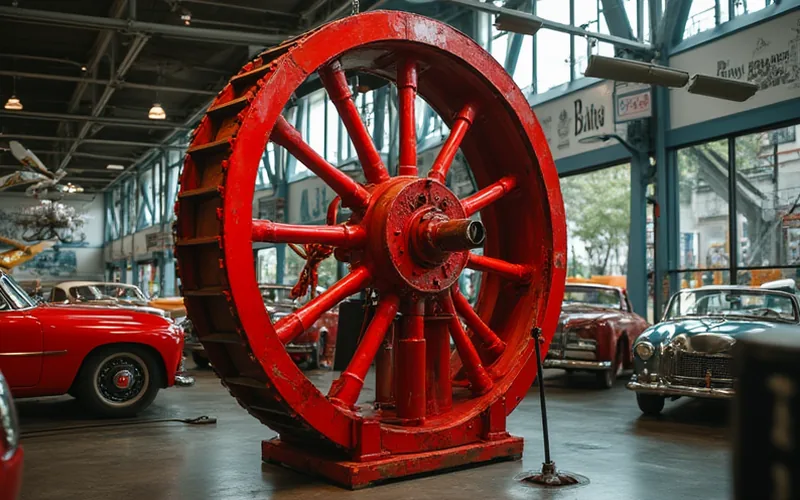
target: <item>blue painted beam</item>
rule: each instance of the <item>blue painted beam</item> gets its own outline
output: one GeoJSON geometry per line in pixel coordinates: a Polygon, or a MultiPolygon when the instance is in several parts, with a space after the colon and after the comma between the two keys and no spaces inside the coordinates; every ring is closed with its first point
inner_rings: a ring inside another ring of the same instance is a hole
{"type": "Polygon", "coordinates": [[[602,0],[602,5],[603,13],[609,28],[611,34],[617,36],[630,39],[635,39],[631,25],[626,12],[623,0],[602,0]]]}
{"type": "Polygon", "coordinates": [[[656,43],[664,49],[668,49],[680,42],[684,30],[689,16],[692,0],[670,0],[666,5],[655,39],[656,43]]]}

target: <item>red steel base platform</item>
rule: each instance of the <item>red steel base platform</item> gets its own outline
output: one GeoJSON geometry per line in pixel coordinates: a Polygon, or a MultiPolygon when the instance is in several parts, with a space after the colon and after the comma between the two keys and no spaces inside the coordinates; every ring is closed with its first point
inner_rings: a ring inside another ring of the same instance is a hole
{"type": "Polygon", "coordinates": [[[439,472],[468,465],[506,460],[517,460],[521,458],[523,450],[523,438],[510,436],[506,438],[490,441],[484,441],[447,449],[421,453],[399,455],[370,461],[356,462],[321,456],[301,450],[276,438],[262,442],[262,458],[264,462],[280,465],[311,475],[320,476],[336,484],[353,490],[363,488],[386,481],[428,473],[439,472]]]}

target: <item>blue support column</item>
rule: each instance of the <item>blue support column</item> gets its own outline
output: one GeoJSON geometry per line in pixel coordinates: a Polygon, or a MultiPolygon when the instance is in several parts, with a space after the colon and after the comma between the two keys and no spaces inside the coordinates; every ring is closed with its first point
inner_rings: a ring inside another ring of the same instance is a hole
{"type": "Polygon", "coordinates": [[[670,183],[675,177],[669,173],[674,167],[669,160],[669,156],[666,147],[666,132],[668,128],[669,104],[669,90],[661,87],[654,87],[655,118],[653,122],[655,126],[656,187],[656,200],[658,204],[659,215],[656,221],[655,250],[654,305],[654,318],[660,318],[667,300],[674,289],[674,284],[667,285],[669,278],[669,270],[675,268],[673,247],[677,244],[673,237],[673,233],[677,234],[676,229],[677,225],[678,209],[677,204],[670,203],[670,183]]]}
{"type": "Polygon", "coordinates": [[[285,269],[286,255],[286,244],[279,244],[275,246],[276,250],[276,280],[277,284],[284,284],[285,269]]]}
{"type": "Polygon", "coordinates": [[[647,215],[646,194],[648,180],[649,162],[649,157],[646,153],[633,154],[631,159],[630,176],[631,187],[630,196],[630,227],[627,270],[627,288],[631,304],[635,313],[647,318],[647,264],[646,260],[647,244],[646,219],[647,215]]]}

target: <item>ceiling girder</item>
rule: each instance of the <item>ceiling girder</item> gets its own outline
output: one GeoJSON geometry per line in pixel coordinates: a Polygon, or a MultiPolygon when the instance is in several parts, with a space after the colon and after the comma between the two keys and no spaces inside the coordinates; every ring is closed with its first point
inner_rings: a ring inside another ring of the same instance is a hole
{"type": "Polygon", "coordinates": [[[216,95],[219,91],[159,85],[128,82],[123,80],[103,80],[92,78],[77,77],[73,76],[25,72],[4,70],[0,70],[0,76],[58,81],[73,82],[83,82],[90,84],[110,86],[122,89],[126,88],[190,94],[205,95],[216,95]]]}
{"type": "Polygon", "coordinates": [[[286,39],[288,35],[258,33],[243,31],[235,31],[170,25],[132,20],[91,16],[63,12],[59,12],[4,6],[0,6],[0,18],[14,19],[18,21],[51,24],[88,29],[111,30],[125,34],[160,35],[168,37],[222,44],[271,46],[281,42],[286,39]]]}
{"type": "MultiPolygon", "coordinates": [[[[59,113],[20,111],[0,111],[0,118],[35,119],[49,121],[66,121],[89,122],[112,126],[151,129],[191,130],[192,127],[172,122],[153,120],[107,117],[98,117],[87,115],[80,115],[59,113]]],[[[75,138],[67,138],[72,142],[75,138]]]]}

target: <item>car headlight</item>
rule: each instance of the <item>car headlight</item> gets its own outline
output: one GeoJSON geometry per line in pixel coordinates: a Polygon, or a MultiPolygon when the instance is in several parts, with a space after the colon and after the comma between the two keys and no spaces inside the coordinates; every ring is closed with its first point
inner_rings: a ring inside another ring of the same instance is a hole
{"type": "Polygon", "coordinates": [[[6,382],[4,377],[0,373],[0,439],[5,446],[6,452],[2,459],[8,459],[15,452],[18,446],[20,433],[17,417],[10,389],[6,382]]]}
{"type": "Polygon", "coordinates": [[[635,354],[641,359],[645,361],[651,358],[654,353],[655,349],[651,343],[646,341],[642,341],[637,344],[634,349],[635,354]]]}

